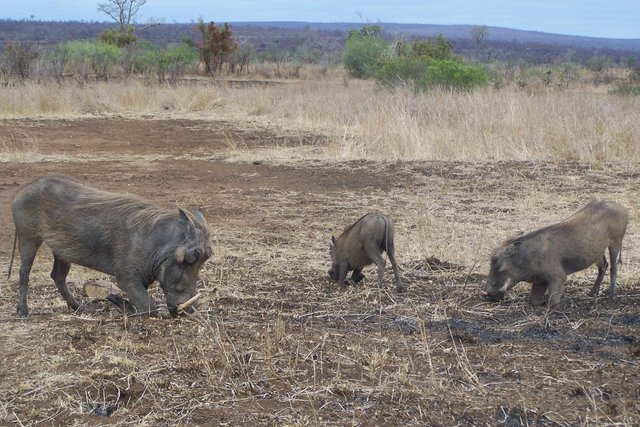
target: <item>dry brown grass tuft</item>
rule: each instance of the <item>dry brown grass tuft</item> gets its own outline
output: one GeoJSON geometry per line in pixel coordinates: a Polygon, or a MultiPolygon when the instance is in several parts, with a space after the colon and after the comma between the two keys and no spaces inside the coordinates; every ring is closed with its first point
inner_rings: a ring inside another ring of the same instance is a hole
{"type": "Polygon", "coordinates": [[[0,136],[0,162],[16,162],[20,163],[34,161],[39,158],[39,149],[37,139],[35,136],[27,134],[22,135],[18,137],[10,133],[7,137],[0,136]]]}

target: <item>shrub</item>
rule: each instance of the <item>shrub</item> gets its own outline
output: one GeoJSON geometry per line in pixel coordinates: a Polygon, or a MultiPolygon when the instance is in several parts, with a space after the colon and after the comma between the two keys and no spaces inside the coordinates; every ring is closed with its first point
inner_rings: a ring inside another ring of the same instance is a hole
{"type": "Polygon", "coordinates": [[[151,72],[155,73],[158,79],[159,83],[164,83],[167,79],[174,81],[185,73],[189,66],[192,66],[198,58],[198,55],[194,48],[185,43],[174,45],[170,45],[165,48],[149,42],[145,42],[140,45],[139,53],[135,57],[135,71],[142,73],[151,72]]]}
{"type": "Polygon", "coordinates": [[[52,74],[58,82],[60,82],[71,56],[71,50],[68,43],[60,43],[50,48],[45,52],[44,57],[48,64],[52,74]]]}
{"type": "Polygon", "coordinates": [[[640,96],[640,84],[636,84],[629,82],[623,82],[611,90],[610,89],[610,93],[618,95],[636,96],[640,96]]]}
{"type": "Polygon", "coordinates": [[[376,74],[376,79],[381,83],[387,85],[411,85],[417,90],[425,90],[436,87],[460,90],[468,90],[487,84],[487,75],[482,69],[452,60],[431,60],[423,58],[411,58],[401,57],[387,60],[376,74]]]}
{"type": "Polygon", "coordinates": [[[109,44],[114,45],[121,48],[126,46],[135,44],[137,42],[137,38],[134,32],[134,27],[129,25],[125,31],[106,30],[100,33],[98,37],[99,41],[109,44]]]}
{"type": "Polygon", "coordinates": [[[37,48],[34,44],[29,42],[25,43],[21,42],[10,42],[5,46],[3,54],[0,57],[0,66],[7,79],[11,74],[19,77],[22,81],[31,78],[32,70],[35,60],[39,57],[39,52],[37,48]]]}
{"type": "Polygon", "coordinates": [[[470,90],[476,87],[485,85],[487,81],[486,75],[480,68],[463,64],[452,60],[444,60],[442,61],[431,61],[428,66],[425,76],[418,82],[418,86],[423,89],[437,87],[460,90],[470,90]]]}
{"type": "Polygon", "coordinates": [[[352,32],[346,42],[343,54],[343,64],[348,73],[353,77],[360,78],[368,78],[374,76],[384,63],[384,54],[387,48],[387,44],[376,32],[372,35],[364,34],[360,32],[352,32]]]}
{"type": "Polygon", "coordinates": [[[120,50],[117,46],[108,44],[103,42],[81,41],[73,41],[68,43],[69,51],[69,64],[73,69],[75,74],[87,79],[90,71],[94,73],[97,78],[108,79],[115,71],[115,66],[119,63],[120,57],[120,50]]]}
{"type": "Polygon", "coordinates": [[[377,71],[375,76],[377,81],[383,84],[393,86],[398,85],[415,84],[425,76],[429,63],[428,59],[400,57],[387,60],[381,68],[377,71]]]}
{"type": "Polygon", "coordinates": [[[454,59],[452,54],[453,46],[449,41],[445,39],[443,35],[439,34],[436,38],[429,38],[421,40],[417,40],[410,44],[409,52],[409,56],[414,57],[422,57],[437,60],[454,59]]]}

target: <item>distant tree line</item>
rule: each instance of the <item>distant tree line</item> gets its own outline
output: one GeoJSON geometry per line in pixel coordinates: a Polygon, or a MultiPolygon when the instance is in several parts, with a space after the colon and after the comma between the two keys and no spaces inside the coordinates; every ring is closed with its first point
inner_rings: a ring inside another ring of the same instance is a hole
{"type": "Polygon", "coordinates": [[[511,84],[524,88],[534,85],[565,90],[585,78],[595,85],[616,85],[618,93],[638,93],[640,73],[638,54],[611,57],[608,53],[514,42],[492,42],[490,31],[482,27],[473,28],[467,39],[447,39],[442,36],[420,38],[386,34],[381,25],[365,25],[346,33],[340,30],[325,31],[308,28],[286,29],[269,27],[235,26],[201,21],[192,24],[169,24],[140,28],[125,24],[117,28],[95,23],[43,23],[36,21],[0,20],[0,82],[5,84],[16,81],[71,78],[81,81],[119,77],[140,76],[159,83],[176,82],[186,74],[197,74],[210,76],[231,75],[250,75],[265,78],[298,78],[312,66],[316,77],[321,77],[341,64],[352,78],[372,78],[387,86],[410,86],[420,91],[435,86],[465,89],[487,84],[497,87],[511,84]],[[33,29],[44,30],[37,38],[33,29]],[[63,35],[78,37],[68,41],[63,35]]]}

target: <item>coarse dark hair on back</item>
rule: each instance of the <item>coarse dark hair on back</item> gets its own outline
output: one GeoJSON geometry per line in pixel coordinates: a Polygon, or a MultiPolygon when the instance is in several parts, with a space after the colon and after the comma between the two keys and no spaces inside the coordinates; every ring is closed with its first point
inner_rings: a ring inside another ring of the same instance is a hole
{"type": "Polygon", "coordinates": [[[363,215],[360,218],[350,225],[349,225],[345,228],[341,234],[341,236],[348,232],[349,231],[354,227],[362,220],[367,216],[373,214],[377,213],[375,212],[368,212],[363,215]]]}

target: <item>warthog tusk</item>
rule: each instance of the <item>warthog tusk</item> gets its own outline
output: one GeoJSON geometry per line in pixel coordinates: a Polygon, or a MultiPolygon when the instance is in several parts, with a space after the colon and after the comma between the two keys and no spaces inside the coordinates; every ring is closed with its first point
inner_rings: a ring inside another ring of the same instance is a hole
{"type": "Polygon", "coordinates": [[[184,311],[200,299],[201,295],[202,294],[197,294],[191,298],[183,303],[177,306],[177,312],[180,313],[184,311]]]}

